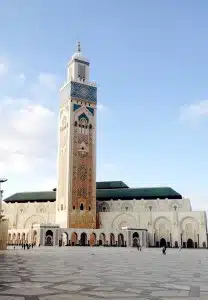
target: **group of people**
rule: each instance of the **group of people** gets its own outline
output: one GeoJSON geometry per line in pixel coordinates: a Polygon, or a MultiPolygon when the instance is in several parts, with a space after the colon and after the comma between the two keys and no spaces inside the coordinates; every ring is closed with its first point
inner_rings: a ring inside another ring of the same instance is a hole
{"type": "Polygon", "coordinates": [[[32,244],[34,243],[30,244],[27,243],[25,244],[26,243],[22,244],[22,249],[24,249],[25,251],[26,248],[29,249],[32,247],[32,248],[36,245],[32,244]]]}
{"type": "MultiPolygon", "coordinates": [[[[20,245],[23,247],[21,248],[25,250],[26,249],[30,249],[32,246],[32,248],[36,245],[32,243],[33,244],[24,243],[20,245]]],[[[14,248],[15,250],[15,246],[14,244],[14,248]]],[[[39,246],[40,248],[40,243],[39,246]]]]}
{"type": "MultiPolygon", "coordinates": [[[[163,254],[166,255],[166,246],[164,245],[161,249],[163,254]]],[[[182,248],[182,247],[180,245],[179,250],[180,252],[182,248]]]]}

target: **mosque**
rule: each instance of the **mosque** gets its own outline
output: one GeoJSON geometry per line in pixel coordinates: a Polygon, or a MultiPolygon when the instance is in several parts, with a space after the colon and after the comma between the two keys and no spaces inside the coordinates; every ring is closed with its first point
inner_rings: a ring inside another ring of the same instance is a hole
{"type": "Polygon", "coordinates": [[[142,247],[159,247],[165,245],[169,247],[207,248],[207,220],[205,211],[192,211],[191,202],[170,187],[131,188],[121,181],[96,182],[96,124],[97,102],[97,90],[96,83],[90,81],[90,61],[82,55],[79,42],[76,52],[68,63],[66,81],[61,88],[60,93],[59,129],[58,146],[58,169],[57,188],[50,191],[24,192],[14,194],[4,200],[2,206],[4,214],[9,221],[8,244],[20,244],[24,242],[50,246],[88,246],[113,246],[128,247],[135,246],[139,243],[142,247]]]}

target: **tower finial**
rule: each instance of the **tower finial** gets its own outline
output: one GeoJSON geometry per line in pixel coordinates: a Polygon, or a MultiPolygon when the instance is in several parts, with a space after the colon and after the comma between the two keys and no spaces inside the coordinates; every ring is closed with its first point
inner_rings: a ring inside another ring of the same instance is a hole
{"type": "Polygon", "coordinates": [[[77,52],[80,53],[81,52],[81,48],[79,40],[77,43],[77,52]]]}

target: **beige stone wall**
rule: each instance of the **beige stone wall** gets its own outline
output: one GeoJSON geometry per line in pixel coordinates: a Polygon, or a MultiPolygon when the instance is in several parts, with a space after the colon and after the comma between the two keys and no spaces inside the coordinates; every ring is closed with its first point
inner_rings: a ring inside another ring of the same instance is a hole
{"type": "Polygon", "coordinates": [[[8,220],[0,220],[0,250],[6,250],[7,246],[8,229],[8,220]]]}
{"type": "Polygon", "coordinates": [[[55,206],[56,206],[55,202],[47,202],[41,203],[37,202],[31,203],[8,203],[8,204],[3,202],[2,207],[4,216],[9,220],[9,230],[13,229],[20,230],[25,233],[26,233],[27,229],[30,229],[33,224],[45,223],[49,223],[54,224],[55,222],[55,206]]]}

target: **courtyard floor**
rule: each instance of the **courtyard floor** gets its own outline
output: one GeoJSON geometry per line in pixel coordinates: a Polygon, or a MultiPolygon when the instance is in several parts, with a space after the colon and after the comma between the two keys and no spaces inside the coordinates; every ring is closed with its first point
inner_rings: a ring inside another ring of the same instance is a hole
{"type": "Polygon", "coordinates": [[[167,256],[162,255],[160,249],[142,249],[141,253],[137,249],[127,248],[114,248],[66,247],[56,248],[50,247],[37,247],[29,250],[22,250],[21,248],[14,250],[11,248],[6,251],[0,251],[0,300],[63,300],[67,299],[72,300],[118,299],[165,300],[208,300],[208,250],[192,250],[184,249],[181,251],[174,249],[167,249],[167,256]]]}

